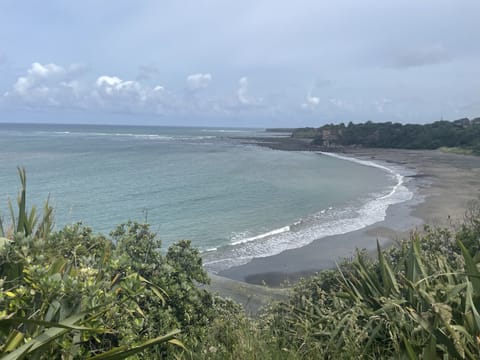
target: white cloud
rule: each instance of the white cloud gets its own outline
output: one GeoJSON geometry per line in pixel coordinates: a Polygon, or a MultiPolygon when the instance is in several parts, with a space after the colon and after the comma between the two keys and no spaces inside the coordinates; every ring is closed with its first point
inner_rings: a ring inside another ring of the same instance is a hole
{"type": "Polygon", "coordinates": [[[103,75],[98,77],[93,83],[82,78],[82,67],[78,65],[71,65],[67,67],[63,67],[56,64],[42,64],[35,61],[24,75],[20,76],[12,86],[12,90],[4,94],[4,99],[18,105],[36,106],[41,107],[49,106],[103,110],[109,111],[114,110],[133,112],[158,112],[158,105],[165,98],[166,92],[162,86],[149,87],[137,81],[123,80],[116,76],[103,75]]]}
{"type": "Polygon", "coordinates": [[[214,94],[207,92],[200,95],[195,91],[207,88],[212,80],[212,75],[208,73],[202,73],[192,74],[186,78],[188,87],[175,90],[170,90],[159,84],[149,84],[145,81],[137,80],[126,80],[113,74],[106,74],[92,78],[83,75],[79,66],[71,65],[66,67],[55,64],[43,64],[35,62],[15,81],[3,98],[4,103],[21,107],[25,106],[38,108],[55,107],[135,114],[156,114],[178,116],[193,115],[201,116],[226,115],[233,116],[249,109],[267,112],[269,108],[264,103],[262,98],[256,97],[249,93],[249,80],[245,77],[240,78],[233,98],[229,91],[223,94],[214,94]]]}
{"type": "Polygon", "coordinates": [[[63,67],[53,63],[45,64],[34,62],[24,75],[17,78],[12,87],[12,90],[5,93],[3,97],[17,103],[29,105],[57,106],[61,106],[67,103],[71,104],[77,102],[75,99],[81,95],[82,85],[75,79],[83,72],[84,66],[74,64],[67,67],[63,67]]]}
{"type": "Polygon", "coordinates": [[[144,99],[146,95],[146,92],[138,82],[134,81],[125,81],[115,76],[99,76],[95,83],[97,92],[95,93],[103,97],[111,97],[109,98],[122,97],[144,99]]]}
{"type": "Polygon", "coordinates": [[[198,74],[193,74],[188,76],[187,79],[187,84],[189,89],[194,90],[206,88],[208,87],[212,80],[212,75],[209,73],[201,74],[203,73],[196,73],[198,74]]]}
{"type": "Polygon", "coordinates": [[[66,70],[62,67],[55,64],[47,64],[43,65],[37,62],[33,63],[25,76],[19,77],[13,87],[15,93],[21,96],[25,95],[31,90],[35,88],[44,90],[48,88],[46,84],[54,79],[58,79],[66,74],[66,70]]]}
{"type": "Polygon", "coordinates": [[[99,77],[96,82],[96,86],[100,88],[105,87],[114,87],[123,82],[122,81],[120,78],[113,76],[114,77],[104,75],[99,77]]]}
{"type": "Polygon", "coordinates": [[[91,92],[91,97],[96,106],[103,110],[112,111],[125,111],[129,113],[149,113],[154,114],[170,112],[177,108],[179,100],[162,86],[158,85],[152,87],[137,81],[127,80],[123,80],[116,76],[110,76],[104,75],[97,78],[94,88],[91,92]]]}
{"type": "Polygon", "coordinates": [[[302,109],[311,110],[315,109],[320,104],[320,100],[318,97],[310,95],[307,95],[305,102],[301,104],[301,107],[302,109]]]}
{"type": "Polygon", "coordinates": [[[252,95],[249,91],[249,79],[246,77],[241,77],[238,82],[238,87],[236,93],[236,99],[232,100],[234,101],[228,100],[222,104],[230,110],[253,109],[259,110],[261,108],[266,108],[263,97],[256,97],[252,95]]]}
{"type": "Polygon", "coordinates": [[[239,81],[239,87],[237,91],[237,98],[240,103],[244,105],[249,105],[251,102],[251,98],[250,100],[247,94],[248,92],[248,78],[246,77],[241,77],[239,81]]]}

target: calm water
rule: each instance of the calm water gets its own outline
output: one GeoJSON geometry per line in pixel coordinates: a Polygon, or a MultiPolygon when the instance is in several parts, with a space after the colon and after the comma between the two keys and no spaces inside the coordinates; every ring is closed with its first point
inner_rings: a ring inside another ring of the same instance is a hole
{"type": "Polygon", "coordinates": [[[149,222],[166,246],[180,239],[189,239],[204,252],[205,266],[214,271],[245,262],[253,257],[271,255],[287,249],[304,245],[320,237],[354,230],[383,219],[387,205],[408,199],[408,190],[401,185],[401,177],[388,169],[314,153],[276,151],[245,144],[231,137],[264,136],[264,130],[244,129],[102,126],[80,125],[24,125],[0,124],[0,210],[7,216],[7,197],[15,199],[19,184],[16,168],[19,164],[27,169],[29,204],[40,204],[48,195],[55,208],[57,228],[81,220],[96,231],[107,233],[117,225],[130,219],[149,222]]]}

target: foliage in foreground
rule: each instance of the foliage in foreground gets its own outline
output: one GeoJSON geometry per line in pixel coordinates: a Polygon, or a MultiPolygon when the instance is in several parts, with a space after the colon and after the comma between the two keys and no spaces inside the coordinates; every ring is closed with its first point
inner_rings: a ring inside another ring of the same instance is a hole
{"type": "Polygon", "coordinates": [[[188,241],[181,241],[170,247],[165,255],[160,252],[160,242],[150,230],[148,225],[131,222],[118,226],[109,237],[94,234],[90,228],[75,224],[53,233],[53,210],[46,204],[41,218],[34,209],[26,210],[26,179],[24,170],[20,169],[21,189],[18,199],[18,211],[10,203],[11,223],[8,228],[1,222],[0,231],[0,355],[11,360],[24,357],[49,359],[54,358],[71,359],[76,358],[117,359],[142,353],[142,359],[180,356],[185,350],[185,345],[196,347],[195,339],[204,337],[208,323],[212,321],[217,303],[228,307],[229,303],[213,296],[198,286],[208,282],[198,251],[192,248],[188,241]]]}
{"type": "Polygon", "coordinates": [[[360,251],[352,260],[341,265],[338,270],[325,272],[298,284],[289,303],[272,306],[267,317],[268,325],[276,334],[283,346],[294,349],[304,358],[347,359],[351,358],[462,359],[478,359],[480,355],[480,273],[477,266],[479,261],[480,222],[477,211],[456,233],[444,230],[426,228],[422,236],[417,234],[397,247],[384,251],[379,248],[375,262],[360,251]]]}
{"type": "Polygon", "coordinates": [[[467,214],[464,224],[455,230],[425,228],[423,232],[386,251],[379,248],[375,260],[361,251],[334,270],[323,271],[297,284],[288,302],[271,304],[257,320],[246,317],[237,304],[210,294],[200,286],[209,282],[198,252],[183,240],[169,248],[164,255],[160,250],[160,243],[147,225],[130,222],[119,226],[108,237],[94,234],[91,229],[77,224],[52,232],[52,212],[47,203],[42,217],[26,208],[24,172],[17,214],[11,209],[12,225],[0,229],[0,357],[10,358],[69,359],[79,358],[112,359],[128,357],[151,359],[166,358],[189,359],[381,359],[385,358],[416,359],[477,359],[480,355],[480,209],[473,209],[467,214]]]}

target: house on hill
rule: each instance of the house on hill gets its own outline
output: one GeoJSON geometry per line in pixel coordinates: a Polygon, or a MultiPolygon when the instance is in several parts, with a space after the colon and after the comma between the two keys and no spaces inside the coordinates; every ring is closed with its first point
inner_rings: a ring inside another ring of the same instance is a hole
{"type": "Polygon", "coordinates": [[[342,130],[341,129],[329,128],[325,128],[321,130],[322,144],[323,146],[328,147],[334,146],[337,145],[339,138],[342,134],[342,130]]]}
{"type": "Polygon", "coordinates": [[[461,127],[465,128],[471,125],[469,118],[463,118],[461,119],[460,119],[453,121],[454,124],[461,127]]]}

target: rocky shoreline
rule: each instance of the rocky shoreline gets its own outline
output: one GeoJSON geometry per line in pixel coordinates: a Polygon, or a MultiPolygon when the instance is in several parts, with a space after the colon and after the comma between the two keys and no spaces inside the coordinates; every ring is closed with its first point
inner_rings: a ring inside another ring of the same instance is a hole
{"type": "Polygon", "coordinates": [[[328,147],[317,145],[311,143],[311,139],[298,138],[286,137],[261,137],[247,138],[235,137],[234,139],[240,140],[244,144],[248,144],[260,146],[269,148],[274,150],[293,151],[312,151],[331,152],[335,152],[339,153],[344,151],[343,147],[328,147]]]}

